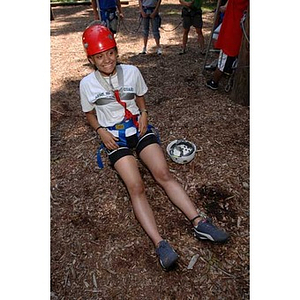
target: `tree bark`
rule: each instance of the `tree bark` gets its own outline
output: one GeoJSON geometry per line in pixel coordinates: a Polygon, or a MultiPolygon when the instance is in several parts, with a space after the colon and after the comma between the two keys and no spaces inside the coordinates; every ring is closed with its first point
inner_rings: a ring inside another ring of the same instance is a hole
{"type": "Polygon", "coordinates": [[[243,34],[241,46],[238,58],[238,65],[234,75],[234,80],[233,87],[231,95],[231,99],[235,102],[245,106],[249,106],[249,76],[250,70],[249,61],[250,43],[246,40],[249,39],[249,16],[250,12],[248,7],[245,23],[244,21],[245,34],[243,34]],[[247,39],[245,36],[246,33],[247,39]]]}

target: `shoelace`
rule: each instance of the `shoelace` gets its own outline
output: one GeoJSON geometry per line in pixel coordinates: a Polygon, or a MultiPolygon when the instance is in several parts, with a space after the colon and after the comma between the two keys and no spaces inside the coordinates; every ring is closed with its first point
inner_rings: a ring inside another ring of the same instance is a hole
{"type": "Polygon", "coordinates": [[[207,225],[211,228],[215,230],[219,230],[218,229],[215,225],[212,224],[212,219],[210,218],[205,218],[205,219],[199,222],[197,226],[198,228],[199,224],[203,224],[206,225],[207,228],[207,225]]]}

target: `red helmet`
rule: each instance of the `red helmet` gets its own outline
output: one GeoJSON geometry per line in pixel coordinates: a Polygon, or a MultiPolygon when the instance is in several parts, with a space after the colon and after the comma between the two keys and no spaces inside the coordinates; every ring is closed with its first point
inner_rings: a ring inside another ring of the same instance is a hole
{"type": "Polygon", "coordinates": [[[95,24],[88,27],[87,27],[83,33],[82,37],[82,41],[85,51],[89,57],[90,56],[95,55],[95,54],[106,51],[115,47],[116,47],[116,43],[112,33],[108,28],[104,26],[99,24],[95,24]]]}

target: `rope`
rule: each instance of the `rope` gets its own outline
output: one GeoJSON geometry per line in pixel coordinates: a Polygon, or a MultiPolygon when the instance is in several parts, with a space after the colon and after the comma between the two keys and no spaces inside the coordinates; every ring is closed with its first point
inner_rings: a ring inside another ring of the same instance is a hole
{"type": "Polygon", "coordinates": [[[167,32],[171,32],[176,30],[182,23],[182,21],[180,21],[178,25],[172,29],[170,30],[166,30],[162,27],[160,27],[163,31],[167,32]]]}
{"type": "MultiPolygon", "coordinates": [[[[127,32],[131,34],[136,34],[139,30],[142,22],[142,18],[140,16],[139,20],[139,24],[137,29],[133,31],[128,30],[127,26],[125,24],[124,20],[120,18],[119,24],[122,24],[127,32]]],[[[119,30],[121,26],[119,25],[119,30]]]]}
{"type": "Polygon", "coordinates": [[[247,12],[245,11],[243,16],[240,22],[241,27],[245,38],[250,45],[250,41],[247,35],[244,25],[246,18],[247,12]]]}
{"type": "MultiPolygon", "coordinates": [[[[139,20],[139,24],[137,29],[133,31],[128,30],[128,29],[124,21],[125,20],[120,18],[118,22],[119,26],[118,30],[119,28],[120,30],[121,24],[120,26],[121,22],[123,26],[128,33],[134,34],[138,32],[141,26],[142,22],[142,17],[140,16],[139,20]]],[[[162,27],[160,27],[161,29],[162,30],[166,32],[171,32],[176,30],[182,23],[182,21],[180,21],[178,25],[172,29],[171,30],[167,30],[162,27]]]]}

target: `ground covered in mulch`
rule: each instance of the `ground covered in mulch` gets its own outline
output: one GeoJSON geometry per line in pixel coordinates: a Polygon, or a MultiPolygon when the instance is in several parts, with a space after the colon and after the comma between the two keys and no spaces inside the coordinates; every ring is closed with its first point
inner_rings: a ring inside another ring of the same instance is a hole
{"type": "MultiPolygon", "coordinates": [[[[97,167],[96,154],[99,140],[94,131],[89,127],[81,110],[78,87],[80,79],[91,71],[81,44],[81,35],[86,26],[93,20],[92,9],[87,5],[57,7],[53,8],[55,20],[51,22],[51,299],[206,299],[249,299],[249,109],[233,102],[224,89],[228,79],[223,79],[217,93],[208,89],[203,85],[212,74],[202,72],[204,57],[200,55],[197,45],[195,31],[191,29],[187,53],[182,56],[178,55],[181,41],[181,26],[175,29],[180,21],[180,6],[177,0],[164,0],[161,8],[163,56],[156,56],[152,35],[149,41],[149,55],[139,55],[143,45],[139,25],[137,1],[131,1],[124,8],[125,19],[116,38],[119,50],[119,61],[139,66],[149,88],[147,96],[147,105],[150,121],[159,129],[163,150],[174,139],[183,138],[193,141],[197,147],[196,159],[186,165],[177,165],[167,158],[172,173],[182,185],[200,210],[212,217],[214,222],[232,235],[230,241],[222,245],[198,241],[193,237],[189,223],[182,213],[172,206],[161,188],[157,186],[147,170],[140,164],[140,169],[147,186],[146,192],[155,215],[161,234],[170,241],[180,256],[177,268],[169,272],[162,271],[155,254],[154,247],[135,218],[126,188],[104,158],[105,169],[101,170],[97,167]],[[192,270],[187,268],[190,261],[196,254],[198,258],[192,270]]],[[[204,12],[204,32],[207,43],[209,38],[214,12],[204,12]]]]}

